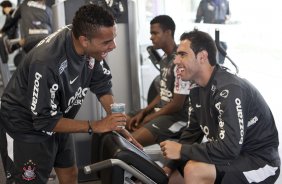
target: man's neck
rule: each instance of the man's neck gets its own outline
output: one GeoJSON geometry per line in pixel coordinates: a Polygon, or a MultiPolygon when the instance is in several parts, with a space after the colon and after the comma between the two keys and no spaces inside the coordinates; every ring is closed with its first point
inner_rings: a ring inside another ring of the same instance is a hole
{"type": "Polygon", "coordinates": [[[167,46],[162,49],[167,55],[171,55],[175,50],[176,44],[174,41],[174,40],[169,41],[166,45],[167,46]]]}
{"type": "Polygon", "coordinates": [[[78,55],[84,55],[85,54],[83,49],[78,39],[74,37],[76,36],[73,35],[73,32],[72,35],[71,34],[73,44],[75,51],[78,55]]]}
{"type": "Polygon", "coordinates": [[[199,86],[204,87],[208,84],[212,76],[213,72],[215,68],[215,66],[206,65],[206,67],[202,70],[200,75],[202,76],[196,81],[196,82],[199,86]]]}

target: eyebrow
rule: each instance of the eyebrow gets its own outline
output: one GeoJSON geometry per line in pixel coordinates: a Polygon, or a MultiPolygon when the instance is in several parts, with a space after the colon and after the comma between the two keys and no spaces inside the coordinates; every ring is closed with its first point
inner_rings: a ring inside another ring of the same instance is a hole
{"type": "Polygon", "coordinates": [[[180,55],[184,55],[189,53],[182,51],[180,51],[175,54],[180,55]]]}
{"type": "Polygon", "coordinates": [[[109,43],[113,41],[115,39],[110,39],[112,40],[107,40],[103,42],[105,43],[109,43]]]}
{"type": "Polygon", "coordinates": [[[113,38],[109,40],[104,41],[103,43],[107,44],[115,40],[116,36],[115,34],[114,38],[113,38]]]}

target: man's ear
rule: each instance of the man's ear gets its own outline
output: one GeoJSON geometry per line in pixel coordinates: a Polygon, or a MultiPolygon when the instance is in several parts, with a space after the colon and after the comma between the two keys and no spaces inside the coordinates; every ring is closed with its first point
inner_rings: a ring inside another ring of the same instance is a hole
{"type": "Polygon", "coordinates": [[[83,36],[79,36],[79,41],[80,43],[84,48],[88,47],[89,41],[89,39],[87,37],[83,36]]]}
{"type": "Polygon", "coordinates": [[[203,52],[203,57],[208,60],[208,52],[205,50],[201,51],[203,52]]]}
{"type": "Polygon", "coordinates": [[[200,62],[207,61],[208,61],[208,52],[205,50],[200,51],[197,55],[197,56],[200,61],[200,62]]]}
{"type": "Polygon", "coordinates": [[[172,36],[172,31],[169,29],[165,30],[165,31],[168,35],[172,36]]]}

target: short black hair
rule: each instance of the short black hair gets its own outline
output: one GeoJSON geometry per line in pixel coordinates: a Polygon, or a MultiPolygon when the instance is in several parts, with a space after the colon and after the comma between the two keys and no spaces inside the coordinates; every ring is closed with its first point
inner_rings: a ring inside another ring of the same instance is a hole
{"type": "Polygon", "coordinates": [[[171,17],[167,15],[160,15],[155,17],[151,20],[150,25],[154,24],[159,23],[161,28],[163,31],[170,30],[172,31],[172,37],[174,38],[175,28],[175,26],[176,28],[175,23],[171,17]]]}
{"type": "Polygon", "coordinates": [[[197,30],[194,30],[190,32],[186,32],[181,35],[180,40],[181,41],[185,40],[189,40],[191,43],[190,47],[196,55],[200,52],[200,51],[205,50],[208,52],[208,57],[210,65],[213,66],[217,63],[216,60],[217,50],[216,45],[213,39],[208,33],[197,30]]]}
{"type": "Polygon", "coordinates": [[[80,7],[76,13],[72,23],[73,27],[72,30],[75,37],[76,39],[80,36],[85,36],[90,39],[96,34],[100,27],[110,27],[114,26],[115,22],[114,18],[112,14],[102,7],[94,4],[90,4],[80,7]]]}
{"type": "Polygon", "coordinates": [[[1,7],[2,5],[2,8],[11,7],[12,7],[12,3],[10,1],[6,0],[4,2],[3,0],[0,4],[1,7]]]}

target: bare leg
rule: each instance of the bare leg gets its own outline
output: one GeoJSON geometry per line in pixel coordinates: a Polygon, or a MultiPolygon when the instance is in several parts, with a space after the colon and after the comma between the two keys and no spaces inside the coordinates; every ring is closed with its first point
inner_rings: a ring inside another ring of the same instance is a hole
{"type": "Polygon", "coordinates": [[[78,170],[76,166],[71,166],[73,167],[65,168],[55,168],[56,173],[58,177],[59,181],[60,184],[77,184],[78,178],[77,179],[78,174],[78,170]]]}
{"type": "Polygon", "coordinates": [[[193,161],[188,161],[184,169],[184,176],[185,184],[214,184],[216,177],[216,172],[215,165],[205,163],[201,162],[193,161]]]}
{"type": "Polygon", "coordinates": [[[168,184],[184,184],[184,179],[180,173],[179,174],[178,170],[175,170],[171,175],[169,179],[169,180],[168,184]]]}
{"type": "Polygon", "coordinates": [[[146,146],[148,146],[156,143],[156,139],[151,132],[147,129],[143,127],[140,128],[132,133],[132,135],[141,145],[145,147],[146,146]]]}

